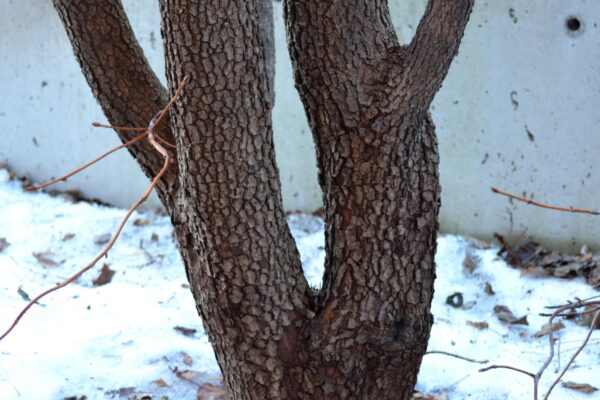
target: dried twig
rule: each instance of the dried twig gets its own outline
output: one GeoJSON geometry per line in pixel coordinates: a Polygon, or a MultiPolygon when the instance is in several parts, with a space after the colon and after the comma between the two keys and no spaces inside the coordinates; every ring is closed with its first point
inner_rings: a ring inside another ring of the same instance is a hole
{"type": "Polygon", "coordinates": [[[590,210],[573,208],[574,207],[561,207],[550,205],[545,204],[528,199],[524,197],[519,196],[500,190],[494,187],[490,188],[494,193],[498,194],[532,205],[543,208],[560,211],[576,213],[582,213],[594,215],[600,215],[600,212],[590,210]]]}
{"type": "Polygon", "coordinates": [[[148,135],[147,128],[143,132],[127,142],[111,149],[100,156],[76,169],[67,174],[55,179],[39,185],[25,188],[26,191],[36,191],[61,181],[65,181],[72,176],[78,173],[99,161],[111,154],[121,149],[129,146],[146,138],[148,135]]]}
{"type": "MultiPolygon", "coordinates": [[[[478,370],[484,372],[494,369],[502,368],[512,370],[526,375],[532,378],[534,383],[534,392],[533,399],[538,400],[539,382],[543,373],[550,364],[554,356],[554,332],[551,328],[548,334],[549,342],[549,355],[542,366],[537,373],[534,373],[506,365],[494,365],[478,370]]],[[[570,360],[562,370],[557,378],[550,387],[542,399],[547,400],[551,392],[556,385],[569,368],[574,360],[577,356],[587,344],[594,329],[596,323],[600,318],[600,310],[596,309],[596,313],[593,319],[587,335],[583,342],[572,356],[570,360]]],[[[549,315],[548,325],[552,327],[554,318],[564,315],[563,313],[568,310],[573,310],[589,306],[593,306],[600,305],[600,301],[590,301],[579,300],[560,306],[553,306],[547,308],[555,308],[555,311],[549,315]]],[[[566,314],[570,316],[579,314],[583,314],[583,312],[566,314]]]]}
{"type": "Polygon", "coordinates": [[[551,392],[558,383],[562,378],[575,359],[587,344],[595,328],[597,322],[600,318],[600,310],[598,310],[595,315],[593,319],[589,330],[584,340],[577,350],[573,354],[566,365],[550,387],[544,398],[546,400],[549,396],[551,392]]]}
{"type": "Polygon", "coordinates": [[[426,355],[431,354],[440,354],[445,355],[456,358],[466,361],[474,363],[485,364],[489,362],[488,360],[477,360],[452,353],[449,352],[432,350],[433,351],[428,351],[424,354],[426,355]]]}
{"type": "MultiPolygon", "coordinates": [[[[111,239],[101,253],[96,256],[92,261],[83,268],[64,281],[53,287],[39,294],[26,305],[18,315],[10,326],[0,337],[0,341],[4,339],[15,327],[27,311],[38,301],[47,295],[64,287],[71,283],[93,267],[99,260],[106,256],[117,240],[126,223],[135,210],[146,201],[154,188],[167,171],[170,165],[174,160],[171,154],[161,145],[156,140],[157,136],[154,132],[155,127],[159,124],[172,106],[183,88],[189,81],[188,75],[186,76],[169,102],[152,120],[147,128],[140,134],[131,140],[105,153],[101,156],[66,175],[62,177],[41,185],[30,188],[27,190],[38,190],[59,181],[63,181],[112,153],[118,150],[143,139],[147,137],[148,141],[153,147],[158,152],[164,157],[164,164],[160,170],[153,179],[140,199],[134,203],[125,215],[111,239]]],[[[139,131],[143,128],[114,127],[114,128],[124,130],[139,131]]],[[[94,125],[100,127],[106,127],[108,126],[96,123],[94,125]]]]}

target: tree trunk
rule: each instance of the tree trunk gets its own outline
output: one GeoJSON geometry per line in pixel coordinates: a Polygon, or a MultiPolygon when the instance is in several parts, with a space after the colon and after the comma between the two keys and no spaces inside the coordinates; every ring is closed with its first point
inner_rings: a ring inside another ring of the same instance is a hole
{"type": "MultiPolygon", "coordinates": [[[[307,332],[307,356],[315,366],[309,370],[313,383],[325,371],[326,380],[313,392],[303,385],[304,392],[319,398],[409,398],[426,348],[433,319],[430,312],[435,274],[434,261],[440,193],[436,135],[428,108],[443,79],[456,52],[472,7],[472,0],[431,0],[410,46],[400,46],[391,22],[386,1],[362,0],[325,1],[285,0],[285,17],[297,88],[302,99],[316,145],[320,184],[324,194],[326,229],[326,255],[324,283],[316,304],[316,316],[307,332]]],[[[306,377],[305,365],[293,370],[295,381],[300,385],[300,369],[306,377]]]]}
{"type": "MultiPolygon", "coordinates": [[[[303,101],[316,144],[320,183],[324,193],[326,225],[326,260],[323,290],[310,289],[303,275],[299,256],[286,222],[273,146],[271,118],[273,88],[269,67],[272,57],[266,0],[240,0],[200,2],[193,0],[161,0],[162,30],[165,43],[167,76],[171,93],[186,74],[191,79],[170,113],[170,130],[176,146],[177,170],[159,192],[171,217],[194,298],[233,399],[410,399],[432,324],[430,306],[433,293],[435,245],[440,192],[437,173],[438,158],[435,133],[428,109],[456,52],[474,0],[431,0],[411,45],[399,46],[384,0],[286,0],[285,16],[297,87],[303,101]]],[[[116,69],[116,81],[127,78],[129,64],[148,76],[148,69],[117,1],[109,2],[54,0],[72,41],[83,70],[111,121],[135,123],[163,108],[164,92],[145,77],[128,90],[114,90],[121,84],[100,85],[95,77],[116,69]],[[94,18],[98,9],[108,9],[100,19],[120,29],[104,33],[99,44],[94,31],[103,29],[94,18]],[[127,108],[121,94],[151,89],[153,102],[149,105],[139,96],[125,96],[127,108]]],[[[132,153],[149,172],[155,171],[152,156],[144,149],[132,153]]]]}

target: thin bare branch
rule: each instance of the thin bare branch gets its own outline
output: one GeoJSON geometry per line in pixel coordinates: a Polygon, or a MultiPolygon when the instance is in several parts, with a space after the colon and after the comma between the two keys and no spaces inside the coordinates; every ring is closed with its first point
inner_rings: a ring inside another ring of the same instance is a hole
{"type": "Polygon", "coordinates": [[[152,191],[169,167],[169,160],[166,159],[162,169],[152,181],[143,195],[128,211],[124,218],[123,218],[111,240],[101,252],[88,264],[83,268],[64,281],[53,287],[41,293],[31,300],[21,311],[11,325],[0,337],[0,341],[4,339],[14,328],[27,311],[37,302],[45,296],[66,286],[76,280],[83,274],[89,270],[100,260],[105,256],[114,245],[126,223],[135,210],[144,202],[145,202],[152,191]]]}
{"type": "Polygon", "coordinates": [[[535,374],[528,371],[524,370],[514,367],[506,365],[494,365],[479,369],[479,372],[485,372],[494,369],[507,369],[515,371],[526,375],[531,377],[531,378],[535,379],[535,374]]]}
{"type": "Polygon", "coordinates": [[[110,125],[104,124],[97,122],[92,122],[92,126],[100,128],[105,128],[123,131],[128,132],[126,131],[135,132],[143,132],[147,130],[147,128],[139,127],[129,127],[110,125]]]}
{"type": "MultiPolygon", "coordinates": [[[[34,190],[40,189],[58,181],[66,179],[91,165],[110,154],[118,150],[147,137],[150,144],[155,150],[163,156],[164,160],[162,167],[153,179],[142,196],[135,202],[125,215],[111,239],[102,251],[88,264],[66,280],[47,290],[39,294],[27,304],[17,316],[10,326],[0,337],[0,342],[13,330],[24,315],[34,304],[47,295],[64,287],[71,283],[93,267],[101,259],[106,256],[117,240],[125,225],[133,213],[138,209],[141,204],[145,202],[157,184],[167,171],[170,165],[174,160],[170,153],[159,143],[155,139],[154,129],[168,111],[173,105],[183,88],[189,80],[187,75],[169,102],[157,115],[150,123],[147,129],[130,141],[113,149],[92,161],[64,176],[48,183],[29,189],[34,190]]],[[[137,130],[140,128],[133,128],[137,130]]]]}
{"type": "Polygon", "coordinates": [[[144,132],[143,132],[129,141],[125,143],[113,148],[100,156],[76,169],[67,174],[55,179],[39,185],[26,188],[25,191],[36,191],[61,181],[67,181],[67,179],[103,159],[109,155],[119,150],[129,146],[144,139],[149,134],[145,131],[148,129],[144,129],[144,132]]]}
{"type": "Polygon", "coordinates": [[[449,352],[432,350],[433,351],[428,351],[424,354],[426,355],[431,354],[440,354],[445,355],[473,363],[485,364],[489,362],[489,360],[477,360],[452,353],[449,352]]]}
{"type": "Polygon", "coordinates": [[[532,205],[543,208],[559,211],[577,213],[581,213],[595,215],[600,215],[600,212],[584,209],[579,209],[571,207],[560,207],[546,204],[538,202],[519,196],[503,191],[494,187],[490,188],[494,193],[498,194],[532,205]]]}
{"type": "Polygon", "coordinates": [[[577,350],[574,352],[569,361],[555,380],[550,387],[548,391],[544,397],[544,400],[548,399],[550,394],[554,388],[562,378],[571,365],[579,354],[587,344],[595,328],[597,322],[600,318],[600,310],[596,312],[596,313],[593,319],[589,330],[584,340],[577,350]]]}

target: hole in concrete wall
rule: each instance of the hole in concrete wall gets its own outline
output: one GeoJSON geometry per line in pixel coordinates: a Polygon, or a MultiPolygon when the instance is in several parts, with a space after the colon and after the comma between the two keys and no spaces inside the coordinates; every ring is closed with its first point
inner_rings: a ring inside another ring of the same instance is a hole
{"type": "Polygon", "coordinates": [[[581,20],[577,17],[573,16],[570,16],[566,19],[565,23],[568,33],[572,35],[576,35],[580,34],[583,30],[583,24],[581,20]]]}

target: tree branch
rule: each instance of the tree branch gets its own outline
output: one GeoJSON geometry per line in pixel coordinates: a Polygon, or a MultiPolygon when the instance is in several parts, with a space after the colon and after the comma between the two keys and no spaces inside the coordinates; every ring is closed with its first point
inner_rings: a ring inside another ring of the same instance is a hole
{"type": "MultiPolygon", "coordinates": [[[[120,0],[101,2],[93,0],[53,0],[54,5],[66,30],[83,73],[95,97],[112,125],[131,126],[144,126],[168,100],[167,93],[148,63],[130,25],[120,0]]],[[[141,165],[147,176],[154,177],[162,167],[163,159],[145,140],[143,144],[130,148],[131,153],[141,165]]],[[[165,123],[161,129],[161,136],[170,142],[174,142],[170,128],[165,123]]],[[[129,141],[132,137],[130,133],[117,129],[117,133],[123,142],[129,141]]]]}
{"type": "Polygon", "coordinates": [[[544,208],[559,211],[578,213],[582,213],[594,215],[600,215],[600,212],[584,209],[579,209],[571,207],[560,207],[546,204],[538,202],[519,196],[500,190],[492,186],[491,191],[493,192],[522,202],[542,208],[544,208]]]}
{"type": "Polygon", "coordinates": [[[408,55],[404,80],[403,88],[410,88],[419,92],[411,94],[411,104],[418,110],[427,110],[446,76],[451,63],[457,53],[467,23],[475,0],[429,0],[425,13],[420,22],[414,37],[408,48],[408,55]]]}
{"type": "MultiPolygon", "coordinates": [[[[150,122],[147,129],[126,144],[116,147],[94,160],[77,169],[61,178],[49,182],[45,184],[30,188],[30,190],[37,190],[76,174],[82,170],[108,155],[137,141],[147,138],[149,143],[163,158],[163,164],[156,176],[155,175],[144,193],[131,207],[121,221],[111,239],[105,247],[91,262],[64,281],[51,288],[44,291],[31,300],[20,312],[6,331],[0,337],[0,341],[7,337],[12,331],[30,308],[42,298],[68,285],[73,282],[86,272],[95,266],[97,262],[107,255],[116,242],[125,225],[133,213],[138,209],[141,204],[145,202],[157,184],[163,177],[171,164],[176,161],[171,154],[155,140],[156,136],[154,130],[165,116],[189,80],[188,76],[186,76],[176,91],[173,97],[169,102],[150,122]]],[[[140,128],[126,128],[122,127],[123,130],[132,131],[139,131],[140,128]]],[[[97,126],[103,126],[100,124],[94,124],[97,126]]]]}

